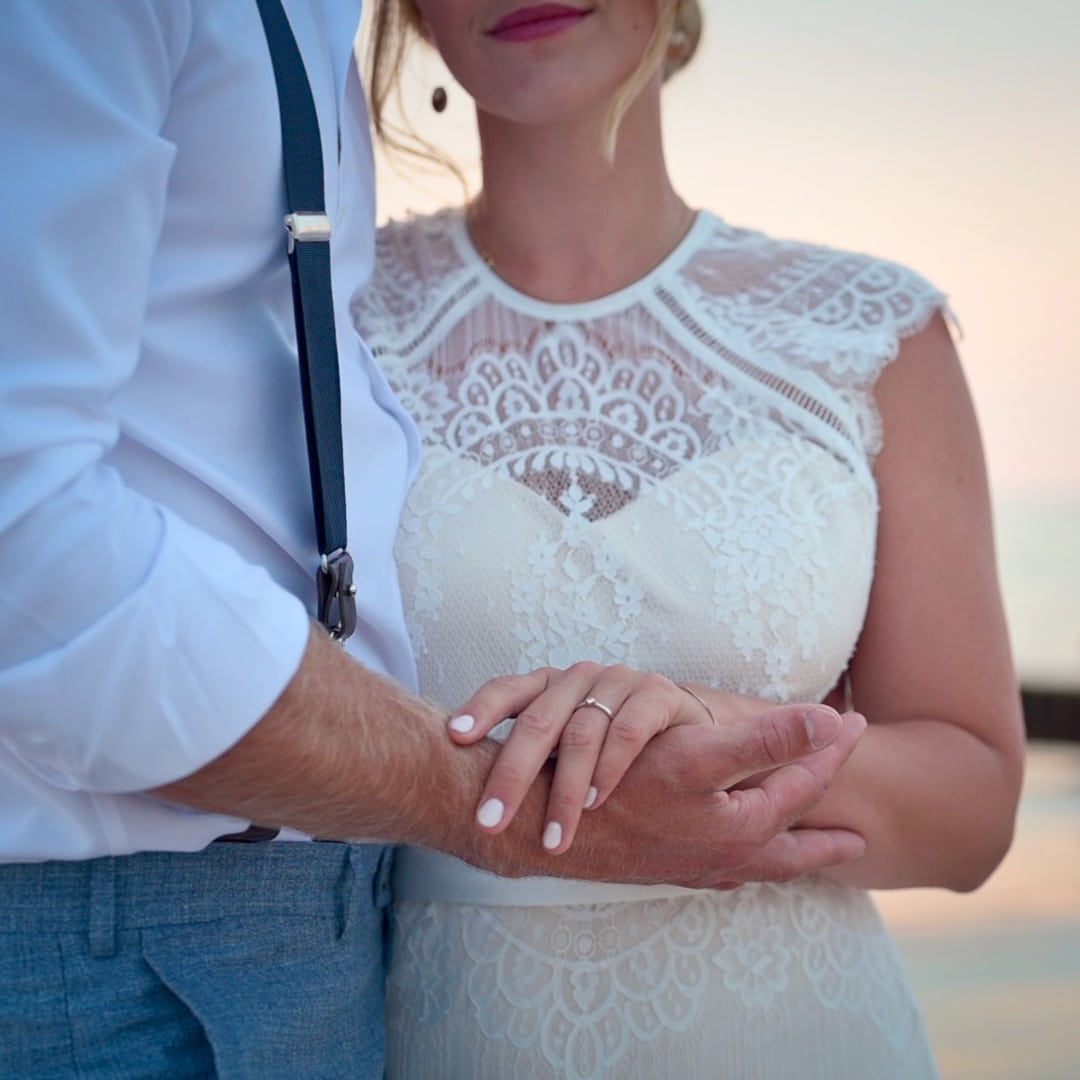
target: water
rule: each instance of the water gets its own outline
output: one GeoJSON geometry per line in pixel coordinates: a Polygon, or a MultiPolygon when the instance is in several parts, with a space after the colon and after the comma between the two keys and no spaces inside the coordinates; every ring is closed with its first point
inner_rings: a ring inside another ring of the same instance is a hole
{"type": "Polygon", "coordinates": [[[899,943],[925,1014],[944,1080],[1076,1080],[1080,1075],[1080,745],[1032,744],[1014,846],[995,876],[975,894],[960,896],[940,890],[908,890],[878,894],[878,902],[899,943]]]}
{"type": "MultiPolygon", "coordinates": [[[[925,1014],[944,1080],[1077,1080],[1080,1076],[1080,744],[1031,744],[1014,846],[999,871],[976,893],[962,897],[939,890],[910,890],[878,894],[879,904],[900,945],[925,1014]]],[[[1080,501],[999,500],[994,509],[1002,585],[1020,677],[1027,684],[1080,689],[1080,501]]]]}
{"type": "Polygon", "coordinates": [[[1022,679],[1028,683],[1080,689],[1080,500],[1068,501],[1001,499],[995,504],[995,522],[1000,573],[1016,658],[1022,679]]]}

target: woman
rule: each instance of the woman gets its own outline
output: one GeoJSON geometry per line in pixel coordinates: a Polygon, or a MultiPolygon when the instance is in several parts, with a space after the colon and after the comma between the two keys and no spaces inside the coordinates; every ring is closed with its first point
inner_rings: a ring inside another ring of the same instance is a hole
{"type": "MultiPolygon", "coordinates": [[[[478,806],[477,829],[502,830],[551,751],[560,751],[544,841],[554,860],[571,844],[579,816],[601,806],[645,738],[671,723],[716,723],[764,702],[819,701],[842,685],[871,724],[831,789],[801,825],[852,829],[867,841],[863,858],[819,876],[717,892],[496,878],[427,851],[403,851],[397,875],[397,934],[390,984],[389,1076],[401,1078],[618,1077],[924,1077],[936,1074],[920,1016],[866,888],[932,885],[971,890],[989,874],[1009,846],[1021,775],[1022,725],[995,573],[987,490],[976,424],[936,288],[897,265],[738,229],[681,201],[664,168],[659,107],[662,67],[678,68],[696,45],[697,6],[669,0],[615,0],[529,7],[493,0],[387,0],[373,40],[372,104],[377,123],[409,37],[427,37],[477,104],[484,189],[470,205],[382,229],[376,280],[355,311],[358,324],[424,434],[425,458],[401,527],[398,556],[424,693],[454,703],[495,675],[540,670],[508,684],[506,714],[525,717],[509,737],[478,806]]],[[[485,736],[500,717],[473,715],[467,700],[450,733],[464,745],[485,736]]]]}

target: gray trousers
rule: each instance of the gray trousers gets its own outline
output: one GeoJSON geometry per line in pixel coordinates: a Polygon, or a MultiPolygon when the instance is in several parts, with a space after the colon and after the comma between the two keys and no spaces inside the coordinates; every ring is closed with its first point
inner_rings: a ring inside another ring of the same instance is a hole
{"type": "Polygon", "coordinates": [[[0,1078],[186,1078],[191,1077],[380,1080],[383,1074],[385,929],[389,900],[389,849],[365,845],[278,842],[254,844],[222,843],[193,854],[151,853],[86,861],[0,865],[0,1078]]]}

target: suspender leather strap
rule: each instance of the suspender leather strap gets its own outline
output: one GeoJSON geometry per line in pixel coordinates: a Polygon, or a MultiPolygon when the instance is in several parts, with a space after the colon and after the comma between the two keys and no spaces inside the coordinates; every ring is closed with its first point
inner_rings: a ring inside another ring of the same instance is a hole
{"type": "Polygon", "coordinates": [[[288,215],[284,218],[291,277],[315,524],[321,560],[317,570],[318,618],[335,639],[344,642],[356,627],[356,606],[352,559],[346,549],[347,538],[339,373],[331,282],[330,223],[326,213],[322,150],[316,111],[304,65],[280,0],[256,0],[271,54],[278,94],[288,215]]]}

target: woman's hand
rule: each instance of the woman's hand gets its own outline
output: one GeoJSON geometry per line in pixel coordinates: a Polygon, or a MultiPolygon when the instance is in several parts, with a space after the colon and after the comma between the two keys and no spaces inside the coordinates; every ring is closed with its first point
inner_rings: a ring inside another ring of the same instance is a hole
{"type": "Polygon", "coordinates": [[[449,723],[450,736],[461,746],[476,743],[507,717],[516,717],[516,723],[490,771],[478,806],[477,821],[484,830],[497,833],[508,825],[548,758],[558,752],[542,841],[548,851],[559,854],[570,847],[583,810],[600,807],[650,740],[669,728],[682,725],[724,725],[753,718],[771,707],[766,702],[713,690],[690,690],[656,674],[640,672],[622,665],[606,667],[584,661],[565,670],[544,668],[525,675],[504,677],[485,684],[449,723]]]}

